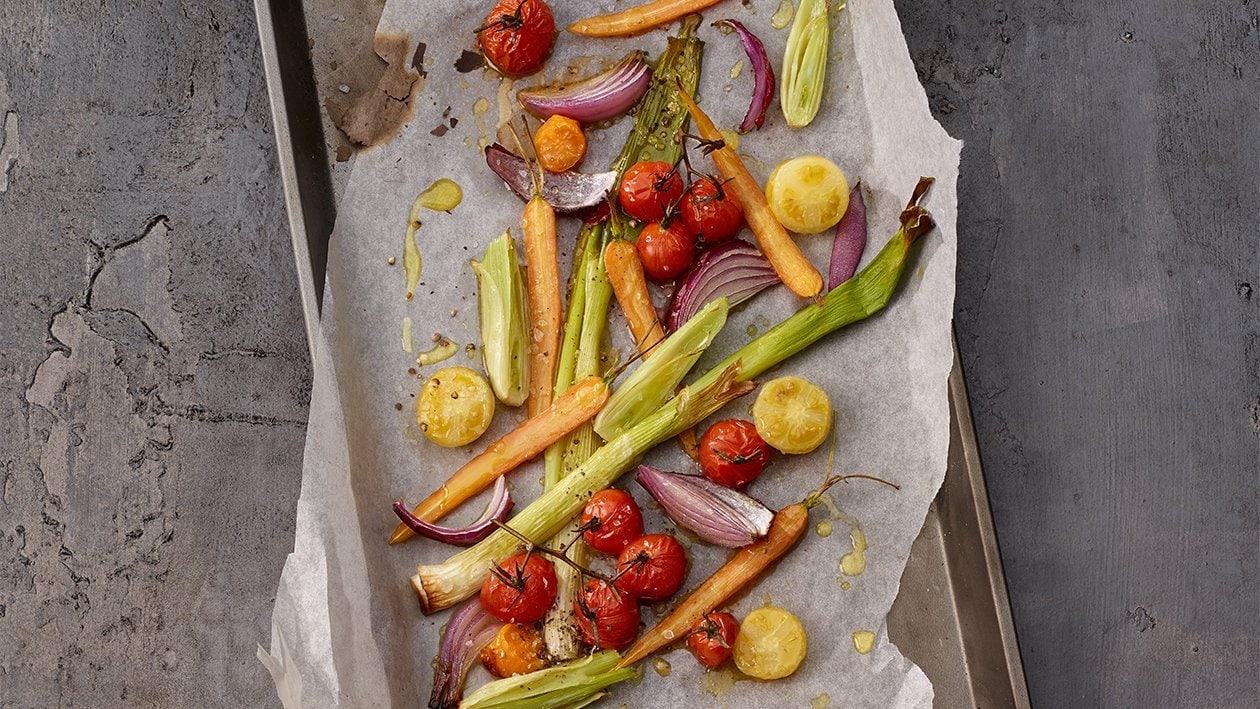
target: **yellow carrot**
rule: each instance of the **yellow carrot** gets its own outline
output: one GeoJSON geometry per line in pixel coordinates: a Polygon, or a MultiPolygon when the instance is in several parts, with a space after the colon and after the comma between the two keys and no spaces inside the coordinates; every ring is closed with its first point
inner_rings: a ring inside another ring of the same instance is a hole
{"type": "MultiPolygon", "coordinates": [[[[712,158],[718,169],[729,182],[725,185],[743,206],[746,221],[753,232],[763,253],[767,257],[778,276],[791,291],[802,298],[817,298],[822,290],[823,280],[821,274],[809,261],[771,211],[762,188],[748,171],[734,150],[728,145],[711,152],[712,158]]],[[[712,121],[699,107],[685,89],[679,87],[680,95],[688,110],[700,136],[707,141],[722,141],[722,136],[712,121]]]]}
{"type": "Polygon", "coordinates": [[[568,26],[568,31],[580,35],[602,37],[627,36],[644,32],[715,4],[720,0],[654,0],[644,4],[618,12],[582,19],[568,26]]]}
{"type": "MultiPolygon", "coordinates": [[[[412,512],[426,522],[435,522],[465,501],[491,486],[496,480],[542,452],[547,446],[573,431],[594,417],[608,400],[609,389],[602,377],[592,376],[578,382],[543,411],[527,420],[506,434],[458,470],[436,491],[416,506],[412,512]]],[[[401,523],[389,540],[390,545],[406,541],[416,534],[401,523]]]]}
{"type": "Polygon", "coordinates": [[[652,347],[664,339],[665,335],[649,293],[641,260],[634,244],[627,239],[613,239],[604,250],[605,267],[615,296],[621,308],[637,347],[646,357],[650,355],[652,347]]]}
{"type": "Polygon", "coordinates": [[[557,253],[556,220],[554,209],[536,192],[525,208],[522,221],[527,268],[526,273],[526,286],[532,325],[530,336],[530,389],[527,402],[527,413],[531,418],[546,409],[551,403],[560,348],[561,325],[560,277],[557,253]]]}

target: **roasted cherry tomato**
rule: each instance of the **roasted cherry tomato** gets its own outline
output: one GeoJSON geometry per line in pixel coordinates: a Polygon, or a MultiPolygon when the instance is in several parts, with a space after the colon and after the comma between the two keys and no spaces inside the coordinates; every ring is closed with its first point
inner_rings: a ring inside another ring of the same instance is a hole
{"type": "Polygon", "coordinates": [[[574,599],[575,620],[582,641],[588,645],[605,649],[622,649],[635,640],[639,629],[639,608],[637,599],[632,594],[625,591],[615,590],[602,580],[591,580],[584,585],[578,597],[574,599]]]}
{"type": "Polygon", "coordinates": [[[693,182],[681,204],[680,210],[683,220],[702,244],[714,244],[730,239],[736,235],[744,221],[742,208],[734,196],[720,183],[709,177],[702,177],[693,182]]]}
{"type": "Polygon", "coordinates": [[[621,182],[618,193],[620,203],[623,210],[632,217],[643,222],[660,222],[678,202],[684,193],[683,181],[676,168],[668,163],[660,161],[646,161],[634,164],[626,172],[621,182]]]}
{"type": "Polygon", "coordinates": [[[480,594],[480,601],[485,610],[503,622],[530,624],[541,620],[552,606],[557,596],[557,580],[553,563],[539,556],[528,554],[518,554],[508,558],[491,570],[491,574],[483,584],[480,594]]]}
{"type": "Polygon", "coordinates": [[[587,147],[587,142],[580,124],[574,119],[558,115],[553,115],[543,122],[535,133],[534,144],[539,163],[545,170],[555,173],[564,172],[578,165],[584,157],[587,147]]]}
{"type": "Polygon", "coordinates": [[[662,283],[672,281],[686,271],[693,263],[695,256],[695,239],[686,225],[680,220],[674,220],[667,225],[657,222],[649,223],[639,235],[636,245],[647,277],[655,282],[662,283]]]}
{"type": "Polygon", "coordinates": [[[611,488],[597,493],[588,501],[583,510],[581,521],[582,526],[586,528],[583,535],[586,543],[596,550],[606,554],[618,555],[626,545],[643,534],[643,522],[641,510],[631,495],[623,490],[611,488]]]}
{"type": "Polygon", "coordinates": [[[750,421],[735,419],[726,419],[713,424],[703,435],[699,444],[699,461],[704,475],[715,482],[737,489],[742,489],[762,473],[770,459],[771,448],[758,433],[755,425],[750,421]]]}
{"type": "Polygon", "coordinates": [[[537,72],[550,54],[557,32],[551,8],[542,0],[499,0],[477,31],[479,44],[486,59],[499,71],[510,76],[523,76],[537,72]]]}
{"type": "Polygon", "coordinates": [[[508,623],[503,625],[495,636],[479,653],[483,665],[493,676],[501,678],[516,675],[526,674],[542,669],[548,665],[546,647],[542,632],[533,625],[525,625],[518,623],[508,623]]]}
{"type": "Polygon", "coordinates": [[[723,664],[731,657],[740,624],[730,612],[722,612],[710,612],[697,622],[687,638],[687,647],[696,659],[708,669],[714,669],[723,664]]]}
{"type": "Polygon", "coordinates": [[[663,600],[673,595],[682,586],[686,573],[687,559],[684,548],[674,537],[664,534],[650,534],[638,538],[627,545],[619,555],[616,588],[626,591],[644,600],[653,601],[663,600]]]}

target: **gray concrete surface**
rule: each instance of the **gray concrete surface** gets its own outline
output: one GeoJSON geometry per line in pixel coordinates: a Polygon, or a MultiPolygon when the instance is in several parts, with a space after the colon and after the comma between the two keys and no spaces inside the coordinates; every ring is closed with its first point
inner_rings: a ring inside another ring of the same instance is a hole
{"type": "MultiPolygon", "coordinates": [[[[1260,283],[1260,248],[1250,216],[1259,208],[1260,10],[1251,2],[942,2],[897,4],[935,112],[966,145],[961,188],[958,331],[1033,699],[1036,706],[1251,706],[1260,692],[1260,283]]],[[[91,706],[258,706],[273,703],[268,677],[252,657],[254,642],[266,637],[273,588],[291,540],[308,385],[305,349],[250,3],[246,0],[11,2],[0,15],[0,173],[0,278],[0,707],[91,706]]]]}
{"type": "Polygon", "coordinates": [[[252,655],[256,641],[268,638],[272,593],[291,541],[310,377],[250,0],[196,2],[5,2],[0,13],[0,115],[10,115],[4,141],[18,146],[0,202],[0,556],[0,707],[257,706],[274,702],[270,680],[252,655]]]}

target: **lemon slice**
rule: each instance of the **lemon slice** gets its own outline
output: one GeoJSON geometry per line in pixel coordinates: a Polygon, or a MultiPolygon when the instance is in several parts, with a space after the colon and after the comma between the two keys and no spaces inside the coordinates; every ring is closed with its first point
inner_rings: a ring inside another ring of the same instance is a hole
{"type": "Polygon", "coordinates": [[[770,445],[781,452],[789,454],[804,454],[816,449],[826,438],[831,426],[832,410],[828,395],[821,388],[804,379],[794,376],[785,376],[773,380],[763,385],[752,408],[752,413],[757,432],[770,445]]]}
{"type": "Polygon", "coordinates": [[[737,668],[745,674],[758,679],[769,680],[784,678],[794,673],[805,658],[807,650],[807,635],[799,619],[791,613],[781,608],[773,607],[763,607],[750,612],[741,624],[734,644],[733,655],[737,668]]]}
{"type": "Polygon", "coordinates": [[[833,162],[821,156],[809,155],[790,159],[780,164],[772,173],[767,183],[765,192],[772,212],[785,228],[796,233],[811,234],[822,232],[838,223],[848,207],[850,189],[844,174],[833,162]]]}
{"type": "Polygon", "coordinates": [[[473,442],[485,432],[491,423],[495,409],[495,399],[488,383],[479,373],[465,367],[447,367],[437,371],[423,383],[417,402],[416,415],[419,426],[424,434],[433,442],[444,447],[457,447],[473,442]]]}

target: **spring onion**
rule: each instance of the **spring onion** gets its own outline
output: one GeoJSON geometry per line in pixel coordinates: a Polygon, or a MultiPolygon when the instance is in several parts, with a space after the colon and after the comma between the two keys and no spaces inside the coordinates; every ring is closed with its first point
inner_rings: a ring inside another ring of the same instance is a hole
{"type": "Polygon", "coordinates": [[[525,286],[514,240],[509,229],[488,246],[481,261],[471,261],[477,282],[483,361],[492,387],[497,398],[508,406],[519,406],[524,402],[528,392],[529,327],[525,286]]]}
{"type": "Polygon", "coordinates": [[[919,237],[931,231],[935,223],[929,212],[918,204],[934,180],[921,176],[907,205],[900,215],[900,229],[893,235],[875,258],[855,276],[823,296],[821,305],[808,304],[728,357],[690,386],[703,387],[716,381],[725,367],[737,362],[741,365],[740,378],[747,380],[758,376],[838,329],[871,316],[886,306],[896,291],[907,263],[910,249],[919,237]]]}
{"type": "Polygon", "coordinates": [[[726,298],[718,298],[708,304],[685,324],[654,348],[651,357],[640,364],[612,395],[607,404],[594,421],[594,430],[605,440],[611,439],[624,432],[664,404],[725,324],[729,307],[726,298]]]}
{"type": "Polygon", "coordinates": [[[585,706],[601,696],[606,687],[636,677],[638,672],[628,668],[614,669],[621,658],[616,651],[602,651],[583,658],[534,672],[505,678],[487,683],[466,697],[459,705],[459,709],[559,709],[585,706]]]}
{"type": "Polygon", "coordinates": [[[828,47],[830,31],[828,6],[829,0],[801,0],[787,41],[780,77],[782,81],[780,95],[781,108],[789,126],[802,128],[812,122],[819,109],[823,95],[828,57],[828,47]]]}

